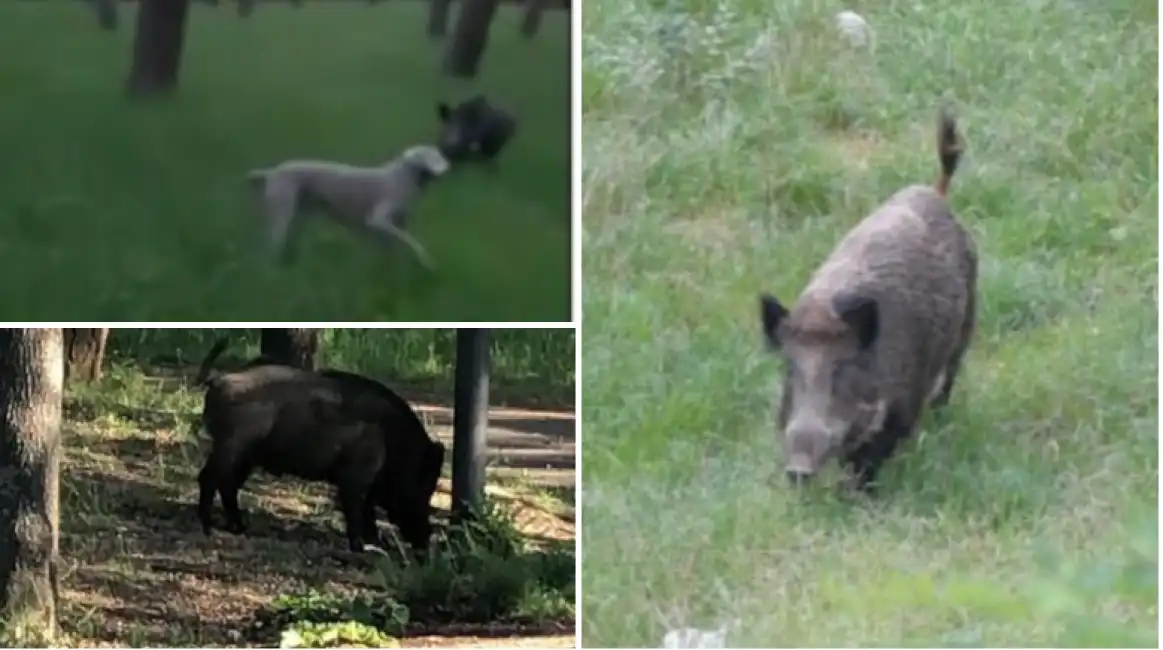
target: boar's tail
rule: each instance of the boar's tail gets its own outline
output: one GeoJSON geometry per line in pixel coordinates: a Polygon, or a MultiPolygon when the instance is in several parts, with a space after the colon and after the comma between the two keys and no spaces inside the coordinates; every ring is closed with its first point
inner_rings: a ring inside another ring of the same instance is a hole
{"type": "Polygon", "coordinates": [[[956,121],[950,105],[946,104],[939,109],[938,130],[937,136],[938,153],[941,169],[940,175],[934,187],[941,196],[946,196],[953,176],[956,170],[965,146],[962,138],[958,131],[956,121]]]}
{"type": "Polygon", "coordinates": [[[226,348],[229,342],[229,336],[224,336],[217,340],[202,362],[195,380],[199,385],[208,386],[213,377],[211,377],[212,374],[216,377],[218,373],[214,373],[212,367],[214,363],[226,348]]]}

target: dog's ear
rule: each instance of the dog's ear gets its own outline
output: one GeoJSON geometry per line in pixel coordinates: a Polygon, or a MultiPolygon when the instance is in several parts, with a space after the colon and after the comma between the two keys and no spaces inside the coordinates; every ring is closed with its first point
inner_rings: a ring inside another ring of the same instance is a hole
{"type": "Polygon", "coordinates": [[[447,122],[451,114],[451,109],[447,103],[443,102],[438,102],[436,105],[436,112],[441,122],[447,122]]]}

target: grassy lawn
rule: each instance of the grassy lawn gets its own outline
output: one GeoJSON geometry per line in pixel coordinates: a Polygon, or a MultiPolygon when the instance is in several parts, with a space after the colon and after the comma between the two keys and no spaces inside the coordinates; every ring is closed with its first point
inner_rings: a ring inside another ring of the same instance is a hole
{"type": "Polygon", "coordinates": [[[669,626],[715,627],[738,617],[727,643],[734,646],[1157,646],[1157,274],[1156,7],[1143,1],[1031,3],[962,2],[864,3],[694,0],[667,2],[597,0],[584,12],[584,341],[585,501],[583,639],[586,646],[657,646],[669,626]],[[868,504],[845,503],[830,488],[796,492],[786,484],[774,414],[782,364],[763,349],[756,301],[762,290],[791,302],[842,234],[897,188],[935,178],[934,116],[940,96],[954,97],[969,148],[950,195],[955,212],[974,234],[980,250],[980,328],[946,418],[925,417],[917,437],[884,469],[882,497],[868,504]],[[860,10],[878,32],[874,51],[857,50],[837,38],[831,17],[845,7],[860,10]]]}
{"type": "Polygon", "coordinates": [[[570,233],[568,19],[563,11],[547,11],[541,34],[531,41],[518,36],[519,9],[500,8],[478,80],[468,84],[447,79],[439,72],[443,46],[425,37],[426,3],[397,1],[370,7],[361,2],[310,3],[297,11],[282,3],[262,3],[250,19],[238,19],[231,2],[215,10],[197,2],[191,10],[179,95],[173,101],[132,106],[122,97],[132,38],[132,7],[123,6],[123,28],[115,34],[101,32],[81,2],[5,3],[0,9],[0,137],[8,164],[0,178],[0,274],[13,279],[0,294],[0,320],[195,320],[455,320],[564,321],[570,318],[570,233]],[[272,264],[260,237],[258,205],[244,179],[247,170],[294,157],[334,159],[359,164],[378,164],[436,136],[435,101],[465,97],[480,90],[519,116],[519,133],[502,157],[499,172],[467,167],[436,183],[416,207],[408,226],[434,257],[438,270],[428,274],[403,247],[390,250],[327,221],[310,221],[301,229],[300,256],[288,269],[272,264]]]}

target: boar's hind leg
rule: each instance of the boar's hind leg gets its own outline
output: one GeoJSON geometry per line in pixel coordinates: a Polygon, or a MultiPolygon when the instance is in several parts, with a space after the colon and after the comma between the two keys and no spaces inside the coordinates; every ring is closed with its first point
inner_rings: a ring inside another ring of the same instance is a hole
{"type": "Polygon", "coordinates": [[[938,391],[929,404],[930,408],[935,409],[940,409],[944,407],[948,404],[954,385],[961,368],[962,362],[968,346],[968,335],[966,335],[963,342],[955,351],[942,376],[942,383],[938,391]]]}
{"type": "Polygon", "coordinates": [[[956,380],[961,368],[962,362],[976,328],[976,271],[974,271],[970,278],[968,298],[965,318],[963,322],[957,346],[945,370],[943,383],[938,394],[930,403],[930,408],[939,409],[947,405],[956,380]]]}
{"type": "Polygon", "coordinates": [[[957,375],[959,371],[964,350],[960,350],[955,355],[939,378],[941,382],[929,403],[929,407],[935,410],[943,409],[948,404],[957,375]]]}
{"type": "Polygon", "coordinates": [[[236,534],[242,534],[246,528],[244,518],[238,502],[238,494],[250,473],[250,467],[235,467],[219,485],[219,491],[227,521],[226,531],[236,534]]]}
{"type": "Polygon", "coordinates": [[[200,490],[198,506],[198,516],[205,534],[210,536],[212,529],[212,511],[214,500],[218,487],[216,477],[213,466],[208,462],[200,472],[198,477],[200,490]]]}
{"type": "Polygon", "coordinates": [[[894,452],[899,443],[910,435],[913,424],[912,419],[905,417],[897,406],[892,406],[886,415],[882,428],[871,434],[868,440],[846,454],[844,460],[853,476],[857,487],[863,492],[871,494],[875,492],[877,475],[884,463],[894,452]]]}
{"type": "Polygon", "coordinates": [[[212,528],[212,509],[216,491],[221,496],[228,523],[227,531],[238,533],[242,531],[243,526],[237,500],[237,492],[245,481],[251,470],[239,460],[239,454],[227,445],[217,445],[212,450],[198,476],[200,495],[199,493],[198,515],[205,534],[210,535],[212,528]]]}

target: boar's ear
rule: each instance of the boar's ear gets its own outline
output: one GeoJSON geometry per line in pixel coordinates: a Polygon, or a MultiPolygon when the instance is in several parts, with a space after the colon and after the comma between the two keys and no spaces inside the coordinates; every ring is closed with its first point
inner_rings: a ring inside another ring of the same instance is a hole
{"type": "Polygon", "coordinates": [[[448,104],[444,102],[440,102],[436,104],[436,108],[437,114],[441,122],[447,122],[450,116],[451,110],[448,104]]]}
{"type": "Polygon", "coordinates": [[[835,298],[833,305],[836,312],[839,316],[855,333],[861,349],[866,349],[872,345],[879,333],[879,308],[875,299],[866,296],[856,295],[843,295],[835,298]]]}
{"type": "Polygon", "coordinates": [[[760,312],[763,333],[768,346],[775,351],[781,347],[777,337],[777,331],[779,326],[788,313],[787,309],[773,296],[766,294],[760,294],[760,312]]]}

